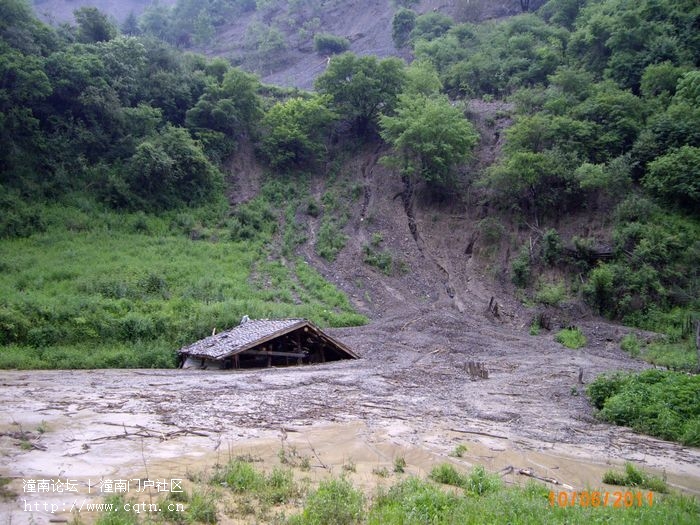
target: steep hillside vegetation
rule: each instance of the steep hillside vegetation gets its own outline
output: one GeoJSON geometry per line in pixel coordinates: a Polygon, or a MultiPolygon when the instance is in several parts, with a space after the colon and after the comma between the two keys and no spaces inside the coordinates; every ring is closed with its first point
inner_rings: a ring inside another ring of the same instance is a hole
{"type": "MultiPolygon", "coordinates": [[[[148,9],[137,24],[119,29],[97,9],[79,9],[76,26],[53,29],[37,21],[24,0],[1,4],[2,69],[0,181],[5,212],[0,220],[3,271],[0,328],[5,366],[46,366],[58,362],[46,348],[77,349],[83,344],[146,345],[142,356],[200,336],[243,315],[304,315],[324,324],[360,323],[347,298],[324,286],[300,255],[352,295],[354,307],[377,317],[391,301],[427,301],[465,311],[487,304],[491,295],[537,307],[530,331],[550,328],[552,316],[564,324],[587,311],[667,334],[666,346],[640,344],[637,351],[658,363],[692,370],[697,364],[692,334],[698,311],[700,254],[698,165],[700,9],[694,2],[549,1],[537,11],[483,24],[463,23],[435,10],[422,14],[406,5],[393,11],[391,45],[416,61],[341,53],[323,61],[313,93],[269,86],[223,59],[178,51],[170,45],[207,47],[225,31],[243,34],[222,22],[234,17],[252,31],[249,49],[234,62],[274,69],[269,59],[285,56],[289,34],[280,31],[282,21],[294,30],[296,46],[316,46],[319,58],[355,45],[351,29],[340,33],[322,23],[341,6],[229,3],[192,5],[180,0],[171,11],[162,5],[148,9]],[[224,273],[201,280],[203,256],[224,273]],[[304,26],[322,6],[317,25],[304,26]],[[190,252],[174,266],[169,260],[190,252]]],[[[164,363],[146,359],[99,361],[102,365],[164,363]]],[[[457,4],[453,15],[461,19],[484,17],[457,4]]]]}

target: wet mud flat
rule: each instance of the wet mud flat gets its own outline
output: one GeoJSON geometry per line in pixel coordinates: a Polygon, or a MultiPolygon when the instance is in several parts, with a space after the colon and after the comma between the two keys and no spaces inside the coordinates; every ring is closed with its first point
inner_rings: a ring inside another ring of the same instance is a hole
{"type": "Polygon", "coordinates": [[[346,462],[354,464],[353,480],[370,491],[381,481],[371,472],[383,466],[390,470],[396,457],[406,459],[406,472],[424,476],[437,462],[452,461],[466,469],[479,463],[492,473],[514,467],[503,479],[514,483],[524,481],[519,469],[580,489],[600,486],[603,472],[630,460],[649,471],[666,477],[671,488],[700,496],[700,450],[663,441],[598,422],[585,396],[585,384],[601,372],[642,367],[611,344],[603,328],[585,349],[570,352],[546,337],[528,338],[504,328],[428,311],[358,328],[333,330],[332,334],[356,350],[363,359],[308,366],[239,371],[171,370],[1,371],[0,376],[0,476],[11,480],[4,490],[11,494],[0,502],[1,523],[47,523],[71,519],[70,507],[77,500],[99,501],[100,491],[86,492],[97,483],[122,479],[178,479],[241,454],[252,454],[271,464],[278,460],[280,448],[290,447],[309,458],[313,473],[338,476],[346,462]],[[26,481],[42,479],[76,481],[78,492],[26,492],[26,481]],[[460,443],[467,448],[461,459],[449,455],[460,443]],[[474,362],[488,371],[488,379],[474,373],[474,362]],[[53,514],[42,503],[60,505],[53,514]]]}

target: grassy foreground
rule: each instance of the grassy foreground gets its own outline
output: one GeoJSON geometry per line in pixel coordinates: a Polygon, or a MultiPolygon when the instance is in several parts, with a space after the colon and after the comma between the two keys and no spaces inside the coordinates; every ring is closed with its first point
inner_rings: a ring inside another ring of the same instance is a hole
{"type": "MultiPolygon", "coordinates": [[[[574,524],[583,523],[656,524],[660,523],[697,524],[700,520],[700,505],[695,498],[678,495],[663,495],[638,488],[617,488],[603,485],[598,491],[610,496],[606,507],[601,499],[596,503],[561,504],[567,499],[543,484],[531,482],[524,486],[505,486],[500,477],[487,473],[479,465],[469,473],[462,473],[450,464],[436,465],[428,479],[398,473],[388,474],[386,469],[376,469],[377,487],[373,492],[361,491],[351,480],[351,475],[344,465],[344,475],[329,477],[315,484],[308,476],[309,462],[286,463],[267,473],[254,465],[255,458],[236,458],[206,474],[192,477],[184,492],[160,500],[160,512],[140,516],[125,512],[112,512],[100,517],[97,525],[134,525],[147,522],[166,523],[220,523],[233,519],[237,523],[262,523],[296,525],[338,525],[501,524],[574,524]],[[619,502],[616,496],[617,492],[624,495],[619,502]]],[[[117,498],[109,501],[117,507],[123,507],[125,500],[117,498]]],[[[593,495],[594,490],[582,491],[593,495]]]]}
{"type": "Polygon", "coordinates": [[[234,327],[246,313],[252,318],[305,317],[325,327],[363,324],[366,319],[355,313],[346,296],[305,263],[294,258],[293,247],[304,239],[293,236],[294,221],[282,220],[302,206],[298,194],[274,187],[228,216],[224,210],[188,210],[161,216],[115,213],[85,202],[70,206],[46,206],[40,209],[43,231],[24,238],[0,239],[0,368],[23,368],[173,367],[177,348],[216,331],[234,327]],[[273,252],[276,245],[283,245],[287,254],[273,252]]]}

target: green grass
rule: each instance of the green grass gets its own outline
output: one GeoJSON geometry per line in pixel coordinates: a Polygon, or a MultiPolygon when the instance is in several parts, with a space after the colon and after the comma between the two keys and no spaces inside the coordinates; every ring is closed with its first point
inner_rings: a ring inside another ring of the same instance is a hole
{"type": "Polygon", "coordinates": [[[695,371],[700,369],[700,364],[698,361],[698,354],[696,350],[694,342],[690,337],[676,342],[655,341],[651,343],[641,351],[641,357],[645,360],[653,364],[670,368],[676,370],[695,371]]]}
{"type": "MultiPolygon", "coordinates": [[[[286,265],[270,257],[268,244],[274,229],[267,225],[256,231],[254,218],[251,237],[230,234],[232,227],[200,210],[160,216],[65,208],[45,207],[48,226],[44,232],[19,239],[0,239],[0,368],[43,368],[173,367],[177,348],[210,334],[214,327],[219,331],[235,326],[244,314],[253,318],[304,317],[324,326],[362,325],[367,319],[355,313],[346,296],[301,260],[286,265]],[[193,241],[192,228],[198,231],[193,241]]],[[[263,212],[239,211],[238,227],[242,216],[258,217],[263,212]]],[[[248,207],[264,208],[263,204],[255,203],[248,207]]]]}
{"type": "Polygon", "coordinates": [[[563,282],[551,283],[553,284],[541,283],[540,284],[534,298],[536,302],[548,306],[558,306],[566,297],[567,293],[565,284],[563,282]]]}
{"type": "Polygon", "coordinates": [[[697,524],[700,507],[696,499],[683,496],[654,497],[652,506],[645,505],[626,508],[569,506],[565,508],[550,504],[550,490],[542,484],[531,483],[523,487],[503,487],[478,495],[443,490],[434,484],[411,476],[393,486],[387,491],[380,491],[368,510],[366,523],[370,525],[410,525],[429,524],[433,525],[510,523],[521,525],[599,523],[632,524],[644,524],[653,525],[658,523],[697,524]]]}
{"type": "Polygon", "coordinates": [[[310,494],[305,503],[303,511],[300,515],[294,516],[288,522],[293,525],[350,525],[363,523],[363,514],[364,498],[361,492],[357,489],[346,479],[339,478],[322,481],[317,489],[310,494]]]}
{"type": "Polygon", "coordinates": [[[626,352],[630,354],[632,357],[636,357],[640,355],[641,343],[635,334],[627,334],[622,337],[620,344],[621,349],[626,352]]]}
{"type": "Polygon", "coordinates": [[[268,505],[280,505],[300,496],[302,492],[294,480],[292,469],[276,467],[268,474],[258,471],[250,462],[240,459],[234,459],[222,468],[218,469],[212,478],[212,483],[225,487],[234,493],[253,496],[262,503],[268,505]]]}
{"type": "Polygon", "coordinates": [[[501,486],[501,480],[497,476],[487,473],[483,467],[479,465],[475,466],[469,475],[460,472],[452,465],[448,463],[443,463],[436,466],[432,469],[429,477],[435,482],[464,489],[468,494],[481,495],[499,490],[501,486]]]}
{"type": "Polygon", "coordinates": [[[620,344],[621,349],[629,354],[633,357],[638,357],[654,365],[660,366],[675,370],[692,372],[698,370],[698,356],[693,338],[687,336],[674,342],[669,341],[668,337],[650,342],[646,344],[633,334],[627,334],[621,339],[620,344]]]}
{"type": "MultiPolygon", "coordinates": [[[[289,525],[351,525],[356,524],[379,525],[439,525],[507,523],[522,525],[596,523],[643,524],[654,525],[658,523],[697,524],[700,506],[696,498],[673,494],[654,494],[651,507],[646,492],[628,508],[614,508],[614,492],[611,488],[587,489],[586,492],[611,492],[609,506],[558,505],[558,493],[543,484],[531,482],[523,486],[506,486],[496,474],[490,474],[479,464],[468,474],[460,472],[453,466],[448,464],[435,466],[428,480],[409,475],[388,487],[380,485],[372,498],[368,498],[346,477],[326,479],[305,496],[296,487],[290,470],[277,468],[267,475],[257,470],[248,462],[235,459],[227,465],[216,470],[212,479],[220,484],[224,478],[239,489],[235,493],[238,503],[236,515],[254,515],[256,523],[285,523],[289,525]]],[[[620,482],[635,494],[643,490],[662,491],[662,482],[628,464],[623,478],[609,478],[603,482],[620,482]]],[[[194,498],[185,496],[182,500],[190,506],[184,514],[163,516],[169,521],[190,523],[197,520],[208,523],[205,517],[195,518],[191,508],[194,498]]],[[[390,474],[386,468],[374,473],[384,479],[390,474]]],[[[204,487],[201,494],[212,494],[211,487],[204,487]]],[[[617,472],[605,476],[618,476],[617,472]]]]}
{"type": "Polygon", "coordinates": [[[555,341],[570,349],[577,349],[585,346],[587,342],[586,338],[578,327],[572,327],[570,328],[566,328],[562,330],[555,335],[555,341]]]}
{"type": "Polygon", "coordinates": [[[606,471],[602,479],[603,483],[607,484],[646,489],[661,493],[666,493],[669,491],[667,483],[663,479],[645,472],[639,469],[629,462],[625,464],[625,472],[610,470],[606,471]]]}
{"type": "Polygon", "coordinates": [[[638,374],[617,374],[610,376],[600,376],[588,386],[588,393],[594,406],[600,410],[599,417],[606,421],[631,427],[640,432],[692,446],[700,446],[700,376],[693,376],[676,372],[656,370],[648,370],[638,374]]]}

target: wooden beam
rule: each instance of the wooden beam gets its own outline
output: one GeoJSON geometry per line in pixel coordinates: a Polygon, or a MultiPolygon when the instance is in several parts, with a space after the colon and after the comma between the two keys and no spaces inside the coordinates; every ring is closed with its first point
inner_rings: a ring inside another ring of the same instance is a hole
{"type": "Polygon", "coordinates": [[[269,356],[286,357],[293,357],[302,358],[307,356],[307,354],[300,352],[283,352],[279,351],[247,350],[240,354],[247,355],[269,356]]]}

